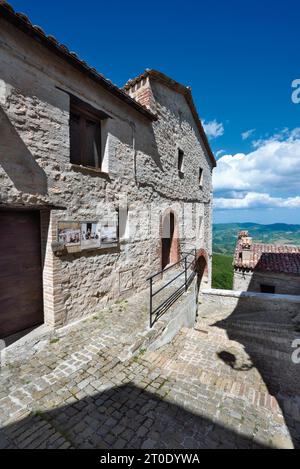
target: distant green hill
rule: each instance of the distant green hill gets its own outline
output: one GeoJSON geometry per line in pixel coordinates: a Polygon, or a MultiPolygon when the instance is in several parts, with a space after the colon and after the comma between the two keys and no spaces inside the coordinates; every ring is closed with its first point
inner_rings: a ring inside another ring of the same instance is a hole
{"type": "Polygon", "coordinates": [[[263,225],[252,223],[233,223],[229,224],[215,224],[213,227],[213,261],[212,284],[213,288],[222,289],[232,289],[233,281],[233,266],[232,266],[234,250],[237,242],[237,235],[240,230],[248,230],[250,235],[255,242],[282,244],[300,245],[300,225],[291,225],[279,223],[270,225],[263,225]]]}
{"type": "Polygon", "coordinates": [[[233,286],[233,268],[232,264],[233,260],[231,256],[228,256],[220,254],[214,254],[212,264],[212,287],[216,289],[222,289],[231,290],[233,286]]]}
{"type": "Polygon", "coordinates": [[[234,251],[237,239],[237,233],[241,230],[248,230],[254,241],[257,242],[281,244],[289,244],[300,245],[300,225],[292,225],[279,223],[268,225],[263,225],[252,223],[232,223],[228,224],[215,224],[213,227],[213,252],[216,253],[233,256],[234,251]]]}

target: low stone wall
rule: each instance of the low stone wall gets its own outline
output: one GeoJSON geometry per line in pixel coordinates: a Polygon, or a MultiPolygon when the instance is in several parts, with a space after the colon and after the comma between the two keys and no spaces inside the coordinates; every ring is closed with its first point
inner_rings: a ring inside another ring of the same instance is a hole
{"type": "Polygon", "coordinates": [[[247,313],[252,312],[265,311],[267,320],[271,320],[273,315],[275,316],[279,313],[281,316],[286,314],[287,322],[291,321],[295,325],[300,328],[300,295],[263,294],[263,293],[236,291],[226,290],[207,289],[201,291],[200,298],[200,302],[204,305],[215,305],[219,308],[225,308],[228,310],[232,309],[232,312],[241,309],[247,313]]]}

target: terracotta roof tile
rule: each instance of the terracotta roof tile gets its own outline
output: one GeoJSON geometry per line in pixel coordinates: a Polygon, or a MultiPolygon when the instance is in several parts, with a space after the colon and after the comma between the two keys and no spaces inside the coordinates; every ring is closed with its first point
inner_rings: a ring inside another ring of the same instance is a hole
{"type": "Polygon", "coordinates": [[[238,268],[245,268],[247,269],[265,272],[281,273],[300,276],[300,246],[280,245],[270,244],[254,243],[249,251],[249,260],[243,262],[241,257],[242,249],[242,241],[239,240],[236,247],[234,258],[234,266],[238,268]]]}

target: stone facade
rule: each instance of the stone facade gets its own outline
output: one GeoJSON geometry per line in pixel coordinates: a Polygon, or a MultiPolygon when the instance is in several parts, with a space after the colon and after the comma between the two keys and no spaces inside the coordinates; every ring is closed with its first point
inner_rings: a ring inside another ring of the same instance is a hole
{"type": "Polygon", "coordinates": [[[146,80],[151,87],[151,113],[131,99],[123,99],[112,84],[112,91],[97,83],[90,73],[86,73],[47,47],[11,21],[9,12],[8,17],[0,17],[0,194],[0,207],[10,210],[17,208],[40,211],[43,266],[44,322],[52,327],[58,327],[93,313],[102,305],[147,287],[146,277],[161,269],[161,223],[164,213],[171,210],[176,216],[180,252],[194,248],[206,254],[208,263],[206,285],[210,287],[212,242],[211,226],[212,220],[212,171],[215,163],[189,102],[182,93],[151,76],[146,80]],[[57,240],[58,222],[101,220],[110,211],[120,214],[120,206],[126,214],[118,248],[112,249],[56,254],[52,246],[57,240]],[[70,95],[107,114],[101,125],[102,155],[101,172],[70,164],[70,95]],[[179,147],[184,153],[184,177],[179,177],[177,163],[179,147]],[[203,169],[203,183],[199,186],[199,168],[203,169]]]}
{"type": "Polygon", "coordinates": [[[296,276],[280,274],[261,272],[248,271],[244,269],[235,269],[234,276],[234,284],[233,289],[239,291],[246,291],[261,292],[262,285],[271,286],[275,288],[275,293],[279,294],[294,295],[300,295],[300,277],[296,276]]]}

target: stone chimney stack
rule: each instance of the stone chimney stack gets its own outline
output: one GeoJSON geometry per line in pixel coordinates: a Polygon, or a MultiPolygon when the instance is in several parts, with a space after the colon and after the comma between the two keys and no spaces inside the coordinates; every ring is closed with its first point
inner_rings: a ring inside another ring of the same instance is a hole
{"type": "Polygon", "coordinates": [[[157,110],[156,104],[150,82],[149,76],[146,71],[146,73],[137,78],[133,80],[129,80],[125,86],[124,89],[127,94],[155,114],[156,114],[157,110]]]}
{"type": "Polygon", "coordinates": [[[249,231],[240,231],[238,235],[238,237],[240,244],[242,248],[241,253],[243,266],[250,262],[251,258],[252,243],[252,239],[249,235],[249,231]]]}

